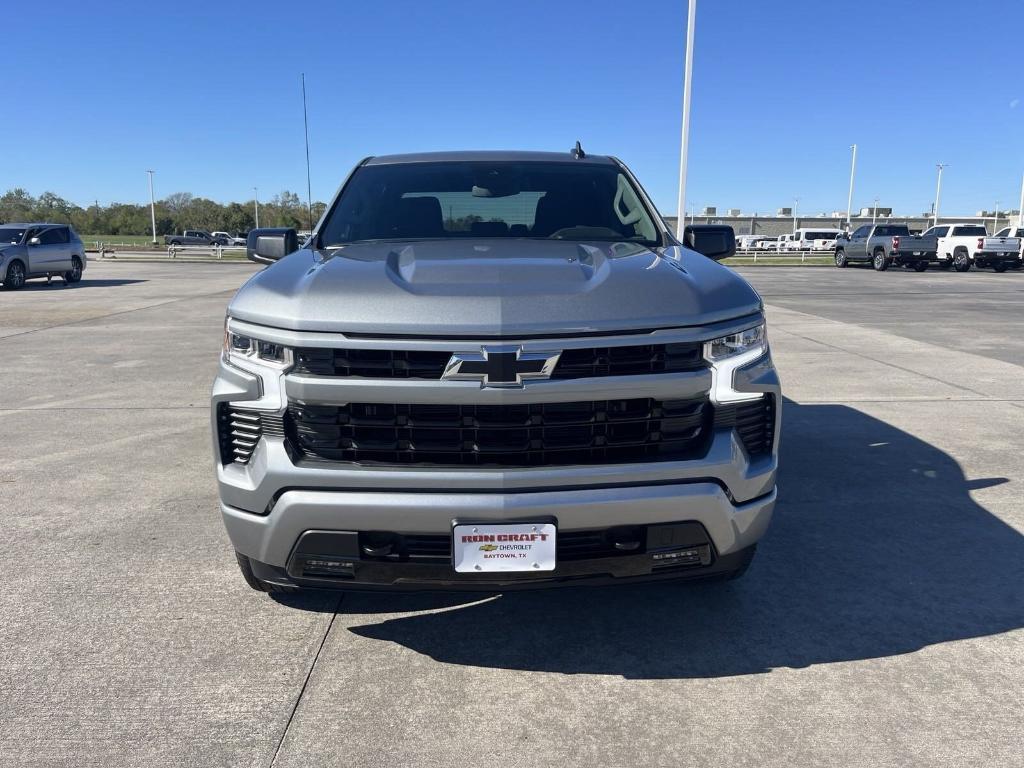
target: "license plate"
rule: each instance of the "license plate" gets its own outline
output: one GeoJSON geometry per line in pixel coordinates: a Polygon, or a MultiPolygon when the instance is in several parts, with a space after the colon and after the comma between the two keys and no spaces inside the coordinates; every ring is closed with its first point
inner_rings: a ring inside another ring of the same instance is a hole
{"type": "Polygon", "coordinates": [[[453,529],[453,562],[455,571],[461,573],[544,571],[554,571],[556,563],[556,526],[551,523],[515,523],[511,524],[456,524],[453,529]]]}

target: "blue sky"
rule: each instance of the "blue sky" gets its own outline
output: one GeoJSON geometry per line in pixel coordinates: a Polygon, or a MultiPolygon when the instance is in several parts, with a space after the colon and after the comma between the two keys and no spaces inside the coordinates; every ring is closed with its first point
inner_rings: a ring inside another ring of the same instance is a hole
{"type": "MultiPolygon", "coordinates": [[[[305,193],[300,72],[308,79],[313,198],[328,199],[349,168],[364,155],[404,151],[463,148],[568,149],[578,137],[590,152],[616,154],[631,166],[666,214],[675,209],[686,0],[394,1],[317,3],[205,2],[86,4],[53,0],[25,34],[7,34],[1,52],[8,105],[0,125],[0,190],[22,185],[35,195],[48,189],[78,203],[148,200],[145,168],[156,168],[157,196],[183,190],[222,201],[250,199],[255,185],[263,198],[284,189],[305,193]]],[[[943,212],[973,213],[979,208],[1016,207],[1024,165],[1024,2],[826,0],[771,3],[758,0],[701,0],[698,11],[688,199],[695,204],[768,212],[799,198],[802,213],[846,208],[850,143],[859,143],[855,207],[870,205],[876,195],[899,213],[920,213],[934,198],[936,161],[950,164],[943,177],[943,212]]]]}

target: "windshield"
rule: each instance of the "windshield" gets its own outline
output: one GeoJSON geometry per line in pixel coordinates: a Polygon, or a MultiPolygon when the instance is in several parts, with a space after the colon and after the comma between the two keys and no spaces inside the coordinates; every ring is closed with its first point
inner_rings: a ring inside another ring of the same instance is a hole
{"type": "Polygon", "coordinates": [[[26,231],[26,228],[4,228],[0,227],[0,244],[20,244],[26,231]]]}
{"type": "Polygon", "coordinates": [[[364,166],[356,170],[322,227],[319,240],[324,247],[369,240],[463,238],[537,238],[585,241],[629,241],[660,245],[659,233],[634,187],[617,166],[560,162],[493,162],[455,161],[364,166]]]}

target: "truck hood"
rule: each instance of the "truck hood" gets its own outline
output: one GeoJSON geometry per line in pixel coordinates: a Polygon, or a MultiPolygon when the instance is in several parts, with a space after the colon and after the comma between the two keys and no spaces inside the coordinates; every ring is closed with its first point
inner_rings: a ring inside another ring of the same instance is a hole
{"type": "Polygon", "coordinates": [[[230,316],[253,323],[293,330],[420,336],[524,336],[647,329],[701,325],[757,313],[762,301],[748,283],[731,270],[687,249],[672,247],[655,251],[633,243],[586,243],[517,239],[447,240],[359,243],[329,250],[301,249],[253,276],[238,292],[228,308],[230,316]]]}

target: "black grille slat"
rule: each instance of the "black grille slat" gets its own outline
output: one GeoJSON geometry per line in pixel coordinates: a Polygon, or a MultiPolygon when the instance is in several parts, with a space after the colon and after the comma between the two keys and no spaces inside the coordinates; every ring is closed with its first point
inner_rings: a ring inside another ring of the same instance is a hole
{"type": "Polygon", "coordinates": [[[760,400],[717,407],[715,415],[715,428],[733,428],[749,454],[754,457],[770,454],[774,444],[775,418],[775,403],[774,396],[767,394],[760,400]]]}
{"type": "Polygon", "coordinates": [[[640,399],[508,406],[351,404],[343,406],[313,406],[291,402],[288,411],[287,434],[300,455],[315,460],[404,464],[532,466],[605,463],[692,458],[704,453],[710,433],[711,409],[705,398],[682,401],[640,399]]]}
{"type": "Polygon", "coordinates": [[[647,345],[564,350],[551,378],[568,379],[592,377],[623,376],[692,371],[705,367],[700,343],[689,344],[647,345]]]}
{"type": "MultiPolygon", "coordinates": [[[[223,402],[218,407],[218,436],[222,464],[247,464],[259,440],[264,433],[264,415],[259,412],[233,407],[223,402]]],[[[279,434],[283,434],[283,416],[273,415],[269,419],[268,434],[275,429],[280,429],[279,434]]]]}
{"type": "MultiPolygon", "coordinates": [[[[440,380],[453,352],[447,351],[308,348],[296,348],[293,372],[301,375],[355,378],[405,379],[440,380]]],[[[571,379],[597,377],[639,375],[695,371],[705,367],[701,343],[688,343],[615,346],[564,350],[552,374],[552,379],[571,379]]]]}

